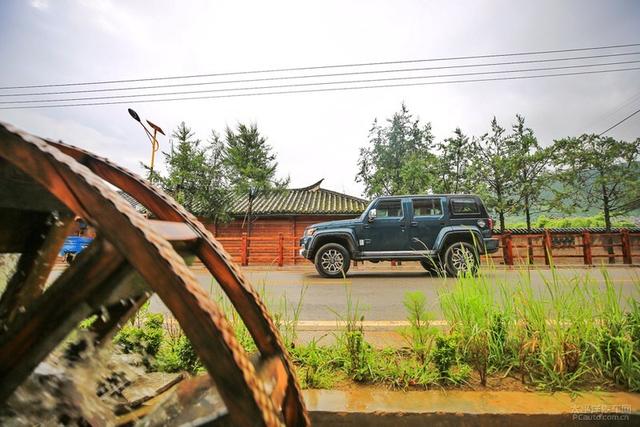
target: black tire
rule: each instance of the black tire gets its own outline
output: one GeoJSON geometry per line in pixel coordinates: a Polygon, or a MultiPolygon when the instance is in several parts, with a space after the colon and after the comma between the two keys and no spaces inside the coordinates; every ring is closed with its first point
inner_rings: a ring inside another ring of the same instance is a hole
{"type": "Polygon", "coordinates": [[[456,277],[460,274],[464,275],[468,272],[475,276],[479,266],[479,258],[478,251],[470,244],[466,242],[455,242],[448,246],[444,254],[445,267],[447,271],[451,276],[456,277]]]}
{"type": "Polygon", "coordinates": [[[420,261],[421,266],[428,272],[432,275],[436,275],[441,276],[445,274],[445,272],[443,268],[442,263],[439,257],[430,257],[420,261]]]}
{"type": "Polygon", "coordinates": [[[324,277],[331,278],[341,278],[346,276],[350,266],[350,255],[347,249],[341,245],[336,243],[329,243],[324,245],[316,252],[315,259],[315,266],[318,273],[324,277]]]}

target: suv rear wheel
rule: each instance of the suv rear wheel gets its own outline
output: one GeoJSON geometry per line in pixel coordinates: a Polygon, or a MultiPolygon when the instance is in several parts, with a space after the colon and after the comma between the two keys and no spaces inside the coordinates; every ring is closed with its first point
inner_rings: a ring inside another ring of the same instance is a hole
{"type": "Polygon", "coordinates": [[[315,256],[315,265],[317,270],[322,276],[330,278],[338,278],[346,276],[350,266],[350,255],[346,248],[339,244],[335,243],[329,243],[322,246],[317,252],[315,256]]]}
{"type": "Polygon", "coordinates": [[[445,268],[449,274],[455,277],[459,274],[464,274],[469,271],[472,275],[476,275],[479,265],[479,256],[477,251],[471,244],[464,242],[455,242],[447,247],[444,256],[445,268]]]}

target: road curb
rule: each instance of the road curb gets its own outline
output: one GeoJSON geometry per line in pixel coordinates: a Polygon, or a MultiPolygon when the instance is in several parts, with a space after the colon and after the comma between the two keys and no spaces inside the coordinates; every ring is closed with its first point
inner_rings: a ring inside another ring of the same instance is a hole
{"type": "Polygon", "coordinates": [[[394,391],[364,388],[345,391],[339,390],[304,390],[303,394],[314,425],[329,426],[356,426],[363,425],[386,426],[421,426],[425,425],[442,426],[464,425],[485,426],[556,426],[601,425],[640,425],[640,395],[626,392],[604,393],[583,393],[578,396],[572,396],[568,393],[548,393],[493,391],[394,391]]]}

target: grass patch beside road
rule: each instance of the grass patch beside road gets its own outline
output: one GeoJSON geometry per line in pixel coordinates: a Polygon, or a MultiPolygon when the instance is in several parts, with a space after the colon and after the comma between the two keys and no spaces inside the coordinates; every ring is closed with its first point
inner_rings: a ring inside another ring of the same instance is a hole
{"type": "MultiPolygon", "coordinates": [[[[304,289],[296,301],[270,301],[263,286],[260,290],[296,366],[302,386],[308,388],[327,388],[347,386],[352,383],[400,388],[464,387],[502,387],[554,391],[558,390],[573,391],[600,389],[619,389],[640,392],[640,280],[635,279],[635,292],[626,302],[604,268],[589,275],[560,275],[553,268],[550,275],[522,270],[517,281],[506,282],[483,269],[477,277],[468,276],[452,278],[453,286],[439,293],[437,302],[449,326],[446,330],[434,327],[425,295],[420,292],[408,292],[404,299],[408,327],[401,331],[407,344],[401,348],[375,349],[368,343],[363,323],[367,314],[346,288],[346,309],[344,313],[333,313],[343,326],[334,332],[334,345],[321,345],[315,340],[301,345],[297,339],[296,325],[304,297],[304,289]],[[533,274],[540,274],[545,283],[542,289],[533,288],[531,279],[533,274]]],[[[143,314],[156,317],[126,327],[126,338],[119,334],[117,341],[128,346],[128,351],[143,351],[151,347],[146,343],[131,342],[153,337],[154,361],[148,369],[198,371],[202,369],[185,337],[178,331],[164,331],[158,344],[158,315],[143,314]],[[133,331],[137,327],[155,330],[133,331]]],[[[239,341],[249,353],[257,349],[248,332],[227,300],[216,297],[234,328],[239,341]]]]}

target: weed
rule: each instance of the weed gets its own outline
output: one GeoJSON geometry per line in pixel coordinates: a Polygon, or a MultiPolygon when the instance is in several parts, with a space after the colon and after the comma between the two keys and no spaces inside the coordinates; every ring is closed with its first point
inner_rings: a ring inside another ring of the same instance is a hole
{"type": "Polygon", "coordinates": [[[318,346],[316,341],[312,340],[308,345],[298,346],[292,350],[292,356],[294,361],[297,365],[298,378],[303,388],[307,388],[326,389],[332,387],[339,376],[335,369],[338,357],[336,348],[332,346],[322,347],[318,346]]]}
{"type": "Polygon", "coordinates": [[[458,343],[459,336],[456,334],[447,335],[441,334],[435,338],[435,347],[432,354],[432,359],[438,371],[440,378],[450,378],[450,372],[451,368],[457,360],[456,355],[456,350],[458,343]]]}
{"type": "Polygon", "coordinates": [[[410,324],[409,328],[403,334],[411,346],[411,348],[421,364],[425,364],[432,345],[435,328],[429,326],[429,320],[430,316],[426,309],[426,298],[423,292],[415,291],[417,292],[406,292],[403,303],[407,312],[407,317],[410,324]]]}
{"type": "Polygon", "coordinates": [[[342,320],[345,325],[344,330],[336,335],[336,342],[342,356],[342,363],[348,375],[354,380],[359,382],[370,381],[373,377],[373,371],[371,366],[372,354],[372,347],[365,341],[363,324],[364,316],[360,311],[359,301],[353,302],[350,291],[346,291],[346,312],[341,315],[332,310],[336,316],[338,320],[342,320]]]}

